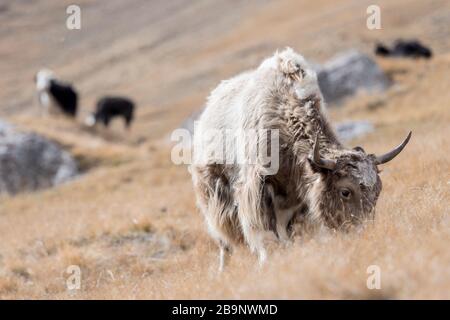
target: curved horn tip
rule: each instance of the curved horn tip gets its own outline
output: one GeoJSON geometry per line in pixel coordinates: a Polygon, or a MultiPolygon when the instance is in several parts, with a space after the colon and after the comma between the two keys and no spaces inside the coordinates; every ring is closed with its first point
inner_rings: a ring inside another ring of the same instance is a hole
{"type": "Polygon", "coordinates": [[[388,162],[395,158],[398,154],[402,151],[409,141],[412,135],[412,131],[410,131],[404,141],[399,145],[398,146],[387,153],[377,157],[376,160],[376,164],[383,164],[388,162]]]}

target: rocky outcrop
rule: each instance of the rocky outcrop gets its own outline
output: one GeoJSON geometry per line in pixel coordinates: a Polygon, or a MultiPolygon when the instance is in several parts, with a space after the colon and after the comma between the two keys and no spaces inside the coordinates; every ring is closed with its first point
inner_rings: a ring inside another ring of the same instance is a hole
{"type": "Polygon", "coordinates": [[[53,186],[65,182],[69,180],[78,174],[77,164],[71,155],[55,143],[43,137],[33,133],[26,133],[17,131],[14,127],[0,120],[0,193],[14,194],[26,191],[32,191],[53,186]]]}
{"type": "Polygon", "coordinates": [[[373,131],[374,127],[372,123],[368,121],[343,121],[345,122],[338,123],[335,127],[336,132],[338,136],[341,140],[345,142],[355,138],[360,137],[364,135],[373,131]]]}
{"type": "Polygon", "coordinates": [[[345,98],[362,91],[372,93],[381,92],[385,90],[391,85],[391,81],[373,59],[367,55],[355,50],[352,50],[341,54],[326,63],[321,67],[316,67],[319,85],[325,100],[329,104],[334,104],[342,102],[345,98]]]}

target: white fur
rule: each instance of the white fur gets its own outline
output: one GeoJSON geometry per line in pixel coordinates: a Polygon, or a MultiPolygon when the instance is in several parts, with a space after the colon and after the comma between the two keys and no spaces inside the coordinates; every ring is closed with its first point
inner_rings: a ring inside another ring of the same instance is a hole
{"type": "Polygon", "coordinates": [[[36,89],[39,91],[48,90],[49,86],[50,80],[54,79],[54,75],[53,72],[47,69],[41,69],[36,75],[36,89]]]}
{"type": "Polygon", "coordinates": [[[36,89],[38,97],[39,102],[41,107],[41,112],[44,116],[50,113],[50,111],[55,109],[55,102],[49,93],[50,80],[55,79],[53,72],[47,69],[41,69],[36,75],[36,89]]]}
{"type": "Polygon", "coordinates": [[[85,121],[85,125],[89,127],[91,127],[95,125],[96,124],[96,120],[94,115],[92,114],[90,114],[90,115],[86,117],[85,121]]]}
{"type": "MultiPolygon", "coordinates": [[[[216,164],[216,159],[207,151],[220,149],[221,139],[207,139],[211,130],[230,130],[234,132],[251,129],[280,128],[286,136],[287,124],[283,119],[283,110],[279,110],[277,105],[269,102],[275,91],[282,96],[294,95],[299,100],[309,98],[313,95],[321,100],[319,111],[323,109],[323,101],[315,73],[302,56],[287,48],[262,62],[257,69],[243,73],[220,84],[209,96],[206,108],[202,114],[194,130],[194,164],[190,169],[196,191],[198,205],[206,220],[210,233],[221,244],[220,263],[222,269],[224,262],[224,245],[229,246],[237,236],[229,233],[230,221],[236,222],[237,228],[236,233],[242,233],[244,240],[253,252],[257,254],[261,263],[266,259],[265,243],[266,239],[265,235],[268,228],[269,218],[261,212],[261,179],[264,169],[261,165],[235,165],[236,174],[230,186],[218,188],[220,181],[215,181],[210,175],[204,174],[208,164],[216,164]],[[227,192],[232,193],[234,206],[219,204],[219,195],[227,192]],[[237,220],[234,214],[237,209],[237,220]],[[199,158],[203,160],[196,163],[199,158]]],[[[277,229],[280,238],[287,239],[286,227],[298,207],[276,209],[277,229]]],[[[242,141],[238,140],[226,141],[227,157],[237,158],[238,154],[247,154],[246,150],[258,141],[242,141]]]]}

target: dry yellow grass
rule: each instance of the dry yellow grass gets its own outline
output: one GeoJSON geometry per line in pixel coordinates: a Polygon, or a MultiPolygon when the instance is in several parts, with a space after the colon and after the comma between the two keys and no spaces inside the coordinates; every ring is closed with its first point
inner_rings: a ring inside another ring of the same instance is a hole
{"type": "MultiPolygon", "coordinates": [[[[61,143],[79,159],[86,171],[74,181],[49,190],[0,198],[0,298],[75,299],[234,298],[450,298],[450,192],[450,89],[450,57],[442,44],[435,59],[428,61],[380,61],[381,65],[396,80],[397,85],[381,95],[356,97],[342,107],[330,110],[332,120],[367,119],[374,121],[376,131],[351,143],[363,145],[368,152],[382,153],[400,141],[408,130],[413,130],[413,138],[403,153],[394,161],[383,167],[383,190],[377,206],[377,219],[362,232],[345,234],[298,235],[292,247],[273,249],[268,264],[259,270],[255,258],[244,248],[237,248],[227,271],[217,276],[217,249],[207,234],[201,217],[195,207],[190,177],[185,167],[171,164],[167,134],[184,116],[204,99],[208,88],[188,94],[171,104],[167,112],[150,108],[140,111],[143,116],[130,136],[124,137],[120,128],[114,128],[112,133],[94,133],[84,130],[78,123],[60,119],[35,118],[26,113],[10,115],[8,119],[24,129],[38,132],[61,143]],[[80,266],[82,273],[81,290],[69,291],[66,286],[66,267],[74,264],[80,266]],[[381,290],[368,290],[366,268],[377,264],[381,270],[381,290]]],[[[269,36],[284,44],[292,36],[292,28],[304,24],[292,15],[283,23],[277,22],[282,14],[293,11],[294,1],[277,1],[278,5],[263,7],[225,36],[209,43],[208,49],[173,60],[179,62],[206,58],[213,65],[222,57],[218,52],[232,52],[248,39],[258,42],[265,36],[264,29],[257,31],[253,27],[271,21],[280,33],[289,29],[291,34],[269,36]]],[[[256,63],[256,59],[233,62],[229,59],[208,81],[209,89],[215,85],[215,80],[256,63]]],[[[297,50],[328,57],[331,49],[321,42],[307,46],[293,40],[297,50]]],[[[350,1],[349,11],[338,11],[325,29],[348,23],[355,5],[350,1]]],[[[400,13],[386,15],[393,27],[390,37],[398,35],[407,24],[400,13]]],[[[324,21],[320,13],[331,9],[321,2],[304,8],[313,21],[324,21]]],[[[411,1],[413,12],[434,12],[436,4],[425,5],[422,1],[411,1]]],[[[144,99],[146,92],[138,88],[131,91],[146,101],[158,101],[157,92],[148,93],[151,97],[144,99]]],[[[355,31],[363,39],[367,31],[355,31]]],[[[383,2],[387,7],[396,5],[383,2]]],[[[303,33],[300,38],[309,40],[303,33]]],[[[319,28],[317,23],[309,28],[319,28]]]]}

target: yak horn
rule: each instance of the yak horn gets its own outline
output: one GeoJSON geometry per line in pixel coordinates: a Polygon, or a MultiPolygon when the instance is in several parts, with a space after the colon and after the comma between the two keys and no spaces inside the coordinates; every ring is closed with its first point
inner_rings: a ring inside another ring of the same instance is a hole
{"type": "Polygon", "coordinates": [[[333,170],[336,166],[336,161],[321,158],[319,151],[320,146],[319,139],[319,134],[317,134],[315,141],[313,153],[313,162],[318,166],[326,169],[333,170]]]}
{"type": "Polygon", "coordinates": [[[376,159],[375,163],[378,165],[379,164],[383,164],[388,162],[395,158],[404,148],[406,146],[410,139],[412,134],[411,130],[408,135],[404,141],[398,146],[392,150],[387,153],[380,156],[377,156],[376,159]]]}

